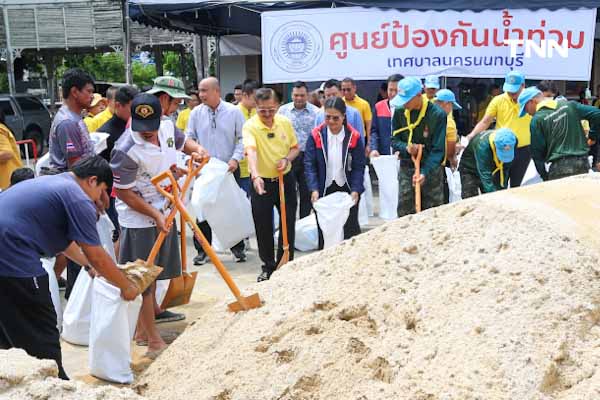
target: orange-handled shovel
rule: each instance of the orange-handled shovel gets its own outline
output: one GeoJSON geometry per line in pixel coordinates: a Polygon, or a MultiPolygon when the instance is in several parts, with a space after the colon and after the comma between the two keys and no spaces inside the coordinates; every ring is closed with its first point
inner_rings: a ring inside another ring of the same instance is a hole
{"type": "Polygon", "coordinates": [[[284,187],[284,176],[282,171],[279,171],[279,175],[278,179],[279,187],[280,209],[280,219],[281,217],[280,234],[282,235],[283,243],[283,252],[282,257],[277,266],[276,269],[277,270],[282,266],[289,262],[289,247],[287,227],[286,209],[284,187]]]}

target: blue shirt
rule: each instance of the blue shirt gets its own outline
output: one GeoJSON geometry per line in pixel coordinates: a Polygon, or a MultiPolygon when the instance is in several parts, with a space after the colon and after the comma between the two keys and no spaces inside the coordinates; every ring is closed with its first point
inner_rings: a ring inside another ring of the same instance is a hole
{"type": "Polygon", "coordinates": [[[80,115],[73,112],[64,104],[54,117],[49,134],[49,149],[50,165],[55,168],[61,171],[68,171],[68,159],[85,158],[95,155],[94,143],[91,139],[86,126],[80,115]]]}
{"type": "Polygon", "coordinates": [[[96,228],[96,209],[93,203],[76,181],[74,176],[69,173],[63,173],[58,175],[44,176],[22,182],[8,189],[0,194],[0,245],[1,252],[0,261],[0,277],[29,278],[46,275],[39,258],[44,255],[55,255],[65,250],[73,240],[90,245],[100,245],[100,241],[96,228]]]}
{"type": "Polygon", "coordinates": [[[215,111],[205,104],[201,104],[193,109],[190,114],[185,132],[186,136],[194,140],[204,147],[208,151],[210,155],[224,162],[228,162],[232,159],[238,161],[242,160],[244,154],[242,140],[242,129],[245,122],[245,119],[239,107],[227,102],[221,101],[215,111]]]}
{"type": "Polygon", "coordinates": [[[307,140],[315,126],[315,122],[318,111],[319,113],[319,108],[310,103],[306,103],[305,107],[301,109],[297,109],[292,101],[280,107],[278,113],[287,117],[292,123],[297,139],[300,151],[304,152],[307,140]]]}
{"type": "MultiPolygon", "coordinates": [[[[362,118],[359,111],[355,108],[351,106],[347,105],[346,108],[346,115],[347,121],[349,125],[360,133],[361,138],[364,138],[365,134],[364,133],[364,126],[362,118]]],[[[317,114],[314,127],[318,126],[324,122],[324,111],[322,108],[317,114]]]]}

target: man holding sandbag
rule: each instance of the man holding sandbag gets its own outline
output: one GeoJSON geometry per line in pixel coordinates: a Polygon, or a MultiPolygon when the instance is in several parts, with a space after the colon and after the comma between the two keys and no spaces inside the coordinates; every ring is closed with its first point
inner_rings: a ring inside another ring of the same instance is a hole
{"type": "MultiPolygon", "coordinates": [[[[176,165],[178,149],[198,159],[208,154],[203,148],[178,130],[167,116],[174,111],[185,94],[182,83],[175,78],[167,77],[156,78],[152,94],[144,93],[136,95],[131,105],[132,127],[125,131],[113,149],[111,163],[118,200],[116,206],[121,227],[121,236],[119,260],[122,264],[139,259],[147,259],[160,231],[167,232],[167,236],[159,252],[156,263],[164,269],[158,279],[171,279],[181,275],[181,262],[176,228],[168,229],[165,225],[165,199],[151,182],[151,178],[176,165]]],[[[155,282],[143,294],[143,300],[136,338],[136,343],[143,344],[147,343],[149,355],[153,355],[165,348],[166,344],[156,328],[155,317],[155,282]]]]}
{"type": "Polygon", "coordinates": [[[61,379],[68,379],[63,368],[57,320],[49,289],[49,278],[40,261],[40,256],[62,254],[83,265],[91,265],[101,275],[121,290],[121,296],[126,300],[132,300],[139,294],[136,288],[117,267],[102,246],[96,228],[97,213],[95,203],[100,204],[103,192],[112,184],[113,177],[108,163],[98,155],[81,160],[72,166],[72,171],[25,181],[7,191],[0,196],[0,208],[5,211],[0,214],[0,246],[2,253],[0,260],[0,303],[2,307],[0,314],[0,349],[22,348],[32,356],[43,359],[52,359],[57,362],[61,379]]]}

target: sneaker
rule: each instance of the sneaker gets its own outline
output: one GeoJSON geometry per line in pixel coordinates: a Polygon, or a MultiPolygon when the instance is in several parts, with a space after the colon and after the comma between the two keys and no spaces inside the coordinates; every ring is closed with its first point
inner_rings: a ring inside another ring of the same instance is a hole
{"type": "Polygon", "coordinates": [[[194,265],[204,265],[207,261],[207,255],[204,253],[199,253],[193,260],[194,265]]]}
{"type": "Polygon", "coordinates": [[[166,310],[155,316],[155,320],[157,324],[184,320],[186,318],[184,314],[174,313],[170,311],[166,310]]]}
{"type": "Polygon", "coordinates": [[[233,250],[233,249],[231,250],[235,258],[235,261],[239,263],[241,262],[245,262],[246,260],[246,255],[244,250],[233,250]]]}
{"type": "Polygon", "coordinates": [[[269,280],[273,272],[263,271],[259,276],[258,275],[257,282],[261,282],[269,280]]]}

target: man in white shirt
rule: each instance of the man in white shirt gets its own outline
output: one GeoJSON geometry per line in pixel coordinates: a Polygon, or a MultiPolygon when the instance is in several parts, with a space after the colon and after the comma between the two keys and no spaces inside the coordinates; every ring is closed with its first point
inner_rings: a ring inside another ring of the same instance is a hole
{"type": "MultiPolygon", "coordinates": [[[[194,108],[191,112],[186,131],[187,137],[201,144],[215,158],[227,163],[229,167],[229,172],[233,173],[239,185],[239,163],[243,157],[242,130],[245,119],[239,107],[221,100],[219,81],[213,77],[202,79],[199,85],[199,94],[202,104],[194,108]]],[[[244,262],[246,258],[244,241],[243,240],[230,249],[238,262],[244,262]]],[[[194,237],[194,244],[199,254],[194,258],[194,265],[200,265],[206,263],[207,257],[199,242],[194,237]]],[[[212,239],[212,231],[207,221],[197,223],[200,229],[210,243],[212,239]]]]}
{"type": "Polygon", "coordinates": [[[297,139],[300,151],[300,155],[292,162],[292,173],[295,175],[298,186],[299,200],[299,217],[303,218],[309,215],[312,208],[309,192],[304,174],[304,152],[307,140],[311,133],[315,125],[316,116],[319,109],[308,101],[308,89],[304,82],[299,81],[293,84],[292,95],[293,101],[280,107],[278,113],[287,117],[292,123],[297,139]]]}

